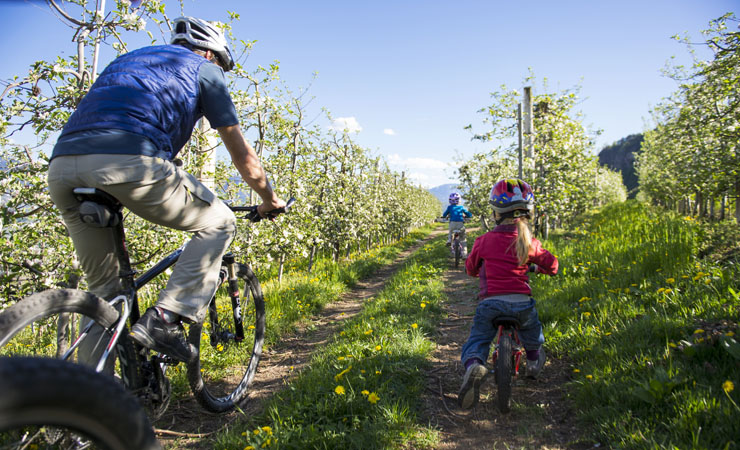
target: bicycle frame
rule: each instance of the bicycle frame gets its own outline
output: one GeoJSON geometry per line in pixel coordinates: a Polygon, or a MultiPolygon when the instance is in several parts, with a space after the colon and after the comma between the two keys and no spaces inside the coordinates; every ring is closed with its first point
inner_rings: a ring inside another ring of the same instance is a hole
{"type": "MultiPolygon", "coordinates": [[[[121,291],[108,301],[114,307],[121,303],[122,307],[121,315],[112,337],[108,343],[96,367],[96,371],[102,371],[110,354],[118,342],[127,322],[133,325],[140,317],[139,305],[137,292],[153,279],[175,264],[186,247],[187,242],[165,257],[137,278],[135,276],[137,272],[131,268],[130,256],[127,249],[122,211],[123,207],[118,200],[106,193],[94,188],[77,188],[73,190],[80,203],[88,201],[101,205],[117,216],[118,220],[111,226],[114,237],[114,251],[119,264],[119,277],[121,281],[121,291]]],[[[244,333],[241,315],[241,307],[238,298],[231,298],[234,311],[235,327],[236,335],[233,340],[240,342],[244,337],[244,333]]],[[[236,286],[235,261],[233,254],[227,252],[222,259],[227,268],[230,286],[236,286]]],[[[66,352],[62,359],[67,359],[87,334],[93,325],[92,321],[82,331],[71,347],[66,352]]],[[[251,211],[253,207],[229,207],[236,211],[251,211]]],[[[98,225],[102,227],[110,227],[107,225],[98,225]]]]}
{"type": "Polygon", "coordinates": [[[505,324],[499,324],[497,333],[495,339],[496,344],[492,359],[492,365],[495,367],[496,360],[499,356],[499,342],[502,335],[507,334],[511,337],[514,345],[512,349],[512,355],[514,358],[514,374],[519,375],[519,368],[521,360],[523,354],[521,342],[518,335],[517,328],[511,325],[505,324]]]}

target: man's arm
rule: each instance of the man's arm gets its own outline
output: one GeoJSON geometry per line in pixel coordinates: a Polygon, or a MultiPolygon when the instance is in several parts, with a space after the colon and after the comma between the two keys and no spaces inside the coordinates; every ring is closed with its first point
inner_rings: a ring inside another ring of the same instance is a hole
{"type": "Polygon", "coordinates": [[[236,125],[226,126],[217,128],[221,138],[230,154],[233,163],[243,179],[261,198],[263,202],[258,209],[261,215],[271,210],[281,208],[285,206],[285,202],[278,197],[274,192],[267,178],[261,163],[255,151],[246,140],[243,135],[238,124],[236,125]]]}

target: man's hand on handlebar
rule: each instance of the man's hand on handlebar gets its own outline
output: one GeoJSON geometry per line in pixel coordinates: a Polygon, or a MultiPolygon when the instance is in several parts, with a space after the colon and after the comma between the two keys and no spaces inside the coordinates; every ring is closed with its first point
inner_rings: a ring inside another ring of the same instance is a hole
{"type": "Polygon", "coordinates": [[[285,210],[283,210],[286,206],[286,202],[274,195],[271,201],[263,201],[263,203],[258,206],[257,211],[262,218],[266,218],[273,219],[279,214],[285,210]]]}

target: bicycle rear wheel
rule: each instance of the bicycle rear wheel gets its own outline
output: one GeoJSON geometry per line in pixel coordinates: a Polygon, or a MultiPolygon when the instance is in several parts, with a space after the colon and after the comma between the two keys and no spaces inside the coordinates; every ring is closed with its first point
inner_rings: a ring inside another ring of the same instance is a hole
{"type": "Polygon", "coordinates": [[[498,409],[503,413],[509,412],[512,387],[513,364],[512,345],[511,337],[508,332],[504,331],[500,336],[497,347],[497,356],[495,368],[495,378],[497,386],[497,401],[498,409]]]}
{"type": "Polygon", "coordinates": [[[152,450],[160,448],[148,419],[136,399],[114,380],[89,368],[57,359],[20,357],[1,357],[0,362],[0,449],[77,449],[100,448],[112,450],[126,450],[131,449],[152,450]]]}
{"type": "Polygon", "coordinates": [[[455,247],[455,268],[458,268],[459,266],[462,255],[461,244],[457,239],[454,243],[455,247]]]}
{"type": "Polygon", "coordinates": [[[195,397],[205,409],[217,413],[229,411],[245,400],[248,394],[248,388],[254,377],[261,354],[264,340],[265,324],[265,310],[263,294],[258,279],[252,270],[246,265],[236,263],[235,279],[229,281],[225,273],[209,308],[209,312],[204,323],[190,325],[188,335],[189,342],[199,349],[199,358],[187,366],[188,380],[195,397]],[[239,332],[236,317],[242,317],[243,337],[239,336],[239,332]]]}
{"type": "MultiPolygon", "coordinates": [[[[77,346],[68,356],[67,360],[95,367],[102,351],[112,337],[114,332],[111,328],[118,319],[120,313],[106,301],[88,292],[71,289],[58,289],[36,293],[17,302],[0,313],[0,356],[30,356],[56,358],[62,358],[80,336],[80,331],[90,320],[96,323],[91,332],[81,338],[77,346]]],[[[137,390],[141,385],[141,380],[138,370],[136,351],[125,327],[115,349],[110,355],[104,371],[120,378],[125,387],[131,390],[137,390]]]]}

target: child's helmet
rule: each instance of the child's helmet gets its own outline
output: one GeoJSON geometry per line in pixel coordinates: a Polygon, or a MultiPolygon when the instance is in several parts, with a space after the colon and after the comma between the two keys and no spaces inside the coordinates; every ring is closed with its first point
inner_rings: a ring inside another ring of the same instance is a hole
{"type": "Polygon", "coordinates": [[[449,195],[449,203],[453,205],[454,205],[458,204],[460,200],[460,196],[458,193],[454,192],[449,195]]]}
{"type": "Polygon", "coordinates": [[[507,217],[518,217],[524,215],[531,215],[534,209],[534,196],[531,188],[525,181],[518,179],[504,179],[497,182],[493,187],[491,192],[489,201],[495,211],[507,217]],[[527,213],[523,214],[514,211],[523,211],[527,213]]]}

